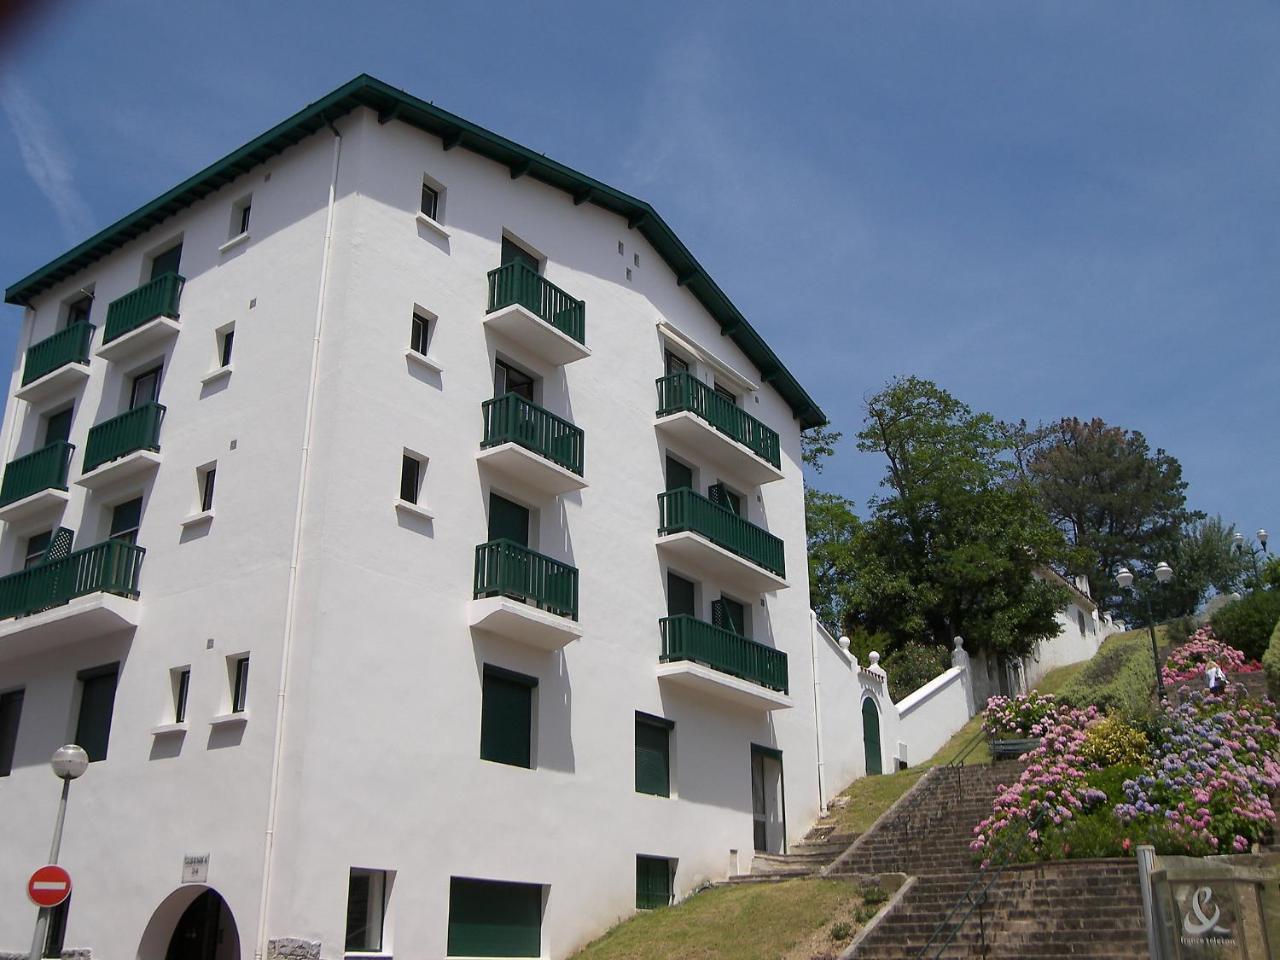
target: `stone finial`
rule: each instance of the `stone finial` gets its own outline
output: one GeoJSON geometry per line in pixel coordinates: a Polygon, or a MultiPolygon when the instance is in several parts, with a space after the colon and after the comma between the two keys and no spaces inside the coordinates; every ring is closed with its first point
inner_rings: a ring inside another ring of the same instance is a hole
{"type": "Polygon", "coordinates": [[[880,665],[880,654],[876,651],[869,652],[869,662],[868,671],[880,678],[885,678],[887,675],[884,670],[880,665]]]}
{"type": "Polygon", "coordinates": [[[963,639],[960,635],[953,638],[952,667],[966,668],[969,662],[969,656],[963,646],[963,639]]]}
{"type": "Polygon", "coordinates": [[[839,648],[846,653],[848,654],[851,642],[849,637],[845,636],[841,636],[838,640],[839,648]]]}

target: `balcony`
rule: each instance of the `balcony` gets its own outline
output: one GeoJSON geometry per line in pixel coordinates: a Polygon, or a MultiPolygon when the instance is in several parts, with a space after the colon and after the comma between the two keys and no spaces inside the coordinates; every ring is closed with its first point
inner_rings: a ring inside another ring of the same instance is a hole
{"type": "Polygon", "coordinates": [[[67,480],[70,461],[75,448],[68,442],[56,442],[12,461],[6,467],[0,490],[0,520],[11,522],[29,519],[63,505],[68,501],[67,480]]]}
{"type": "Polygon", "coordinates": [[[43,562],[0,579],[0,659],[82,640],[116,630],[136,626],[139,621],[138,588],[140,570],[145,550],[122,540],[108,540],[88,548],[74,551],[62,558],[43,562]]]}
{"type": "Polygon", "coordinates": [[[786,588],[783,541],[724,507],[686,487],[660,494],[658,498],[659,508],[658,549],[690,572],[700,572],[724,586],[751,593],[771,592],[786,588]]]}
{"type": "Polygon", "coordinates": [[[152,471],[160,464],[159,433],[166,407],[151,401],[92,427],[89,432],[84,453],[83,474],[75,483],[90,489],[96,489],[152,471]]]}
{"type": "Polygon", "coordinates": [[[660,681],[691,689],[742,706],[768,711],[790,707],[786,654],[687,615],[679,615],[661,619],[662,652],[657,671],[660,681]]]}
{"type": "Polygon", "coordinates": [[[76,323],[29,347],[25,355],[21,385],[15,395],[19,398],[34,403],[40,403],[57,395],[78,388],[89,376],[89,351],[95,327],[87,323],[76,323]]]}
{"type": "Polygon", "coordinates": [[[779,438],[777,433],[688,372],[680,372],[656,380],[658,403],[656,429],[688,448],[697,451],[728,474],[755,485],[782,479],[779,438]]]}
{"type": "Polygon", "coordinates": [[[504,335],[538,358],[558,366],[591,356],[585,345],[585,305],[548,281],[522,261],[512,261],[488,273],[488,303],[485,324],[491,329],[504,335]]]}
{"type": "Polygon", "coordinates": [[[149,349],[154,349],[178,334],[178,310],[184,279],[176,273],[168,273],[160,276],[109,304],[104,330],[103,343],[96,355],[111,361],[118,361],[149,349]]]}
{"type": "Polygon", "coordinates": [[[584,488],[588,485],[582,477],[584,436],[582,429],[515,394],[509,394],[483,403],[484,435],[477,460],[503,478],[507,483],[537,495],[555,496],[584,488]]]}
{"type": "Polygon", "coordinates": [[[582,635],[576,622],[578,613],[578,572],[576,568],[537,553],[510,540],[494,540],[476,547],[474,577],[474,597],[469,610],[469,625],[544,650],[556,650],[582,635]]]}

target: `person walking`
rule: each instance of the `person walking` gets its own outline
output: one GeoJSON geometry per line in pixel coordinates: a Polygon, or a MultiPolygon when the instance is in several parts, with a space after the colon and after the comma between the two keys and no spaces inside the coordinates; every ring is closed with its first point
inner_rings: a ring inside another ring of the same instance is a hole
{"type": "Polygon", "coordinates": [[[1215,661],[1210,661],[1209,665],[1205,672],[1205,681],[1210,692],[1214,694],[1221,694],[1225,692],[1227,684],[1227,679],[1225,674],[1215,661]]]}

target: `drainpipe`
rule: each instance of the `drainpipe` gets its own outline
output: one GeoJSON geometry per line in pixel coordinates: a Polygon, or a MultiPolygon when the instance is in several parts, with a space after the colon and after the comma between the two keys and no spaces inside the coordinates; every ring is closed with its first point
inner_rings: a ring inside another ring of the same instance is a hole
{"type": "Polygon", "coordinates": [[[818,662],[816,653],[818,625],[815,611],[810,610],[811,665],[812,669],[814,702],[814,723],[816,743],[817,777],[820,813],[825,815],[826,811],[824,780],[824,759],[822,737],[822,721],[818,662]]]}
{"type": "Polygon", "coordinates": [[[262,960],[266,953],[267,915],[281,772],[287,690],[296,619],[298,575],[305,501],[318,379],[318,365],[333,236],[336,192],[342,136],[330,120],[328,125],[333,134],[333,155],[321,265],[317,296],[303,436],[296,502],[277,697],[276,718],[265,834],[261,890],[255,951],[255,960],[262,960]]]}

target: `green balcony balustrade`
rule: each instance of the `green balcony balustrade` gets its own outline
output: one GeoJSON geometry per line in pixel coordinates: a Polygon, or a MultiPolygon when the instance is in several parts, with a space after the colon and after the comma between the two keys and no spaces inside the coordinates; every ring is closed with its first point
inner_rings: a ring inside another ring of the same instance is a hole
{"type": "Polygon", "coordinates": [[[91,547],[75,551],[62,558],[43,562],[0,579],[0,619],[24,616],[66,603],[75,598],[101,592],[137,599],[139,574],[145,550],[122,540],[108,540],[91,547]]]}
{"type": "Polygon", "coordinates": [[[679,615],[660,619],[662,642],[661,662],[690,661],[701,663],[723,673],[784,693],[788,693],[787,655],[783,652],[756,642],[688,615],[679,615]]]}
{"type": "Polygon", "coordinates": [[[544,278],[523,261],[512,261],[488,273],[488,314],[511,305],[520,305],[579,343],[585,344],[585,303],[577,300],[544,278]]]}
{"type": "Polygon", "coordinates": [[[111,302],[108,308],[104,331],[103,344],[108,343],[158,317],[164,316],[176,318],[184,278],[175,273],[167,273],[141,286],[129,293],[111,302]]]}
{"type": "Polygon", "coordinates": [[[715,392],[713,388],[687,372],[679,372],[657,379],[658,408],[657,415],[661,417],[684,411],[692,412],[716,429],[751,450],[776,468],[780,469],[780,451],[778,434],[742,409],[731,400],[715,392]]]}
{"type": "Polygon", "coordinates": [[[681,488],[659,494],[659,536],[687,531],[702,535],[712,542],[781,577],[785,577],[784,545],[782,540],[720,505],[688,488],[681,488]]]}
{"type": "Polygon", "coordinates": [[[5,506],[47,489],[66,490],[69,465],[75,446],[67,442],[59,441],[9,462],[5,470],[3,480],[0,486],[0,506],[5,506]]]}
{"type": "Polygon", "coordinates": [[[581,476],[583,472],[584,433],[580,428],[513,393],[509,393],[483,403],[482,408],[484,423],[484,436],[482,447],[486,449],[504,443],[513,442],[581,476]]]}
{"type": "Polygon", "coordinates": [[[160,404],[151,402],[132,409],[116,417],[93,426],[89,432],[85,448],[83,471],[88,472],[103,464],[141,450],[159,451],[159,432],[166,408],[160,404]]]}
{"type": "Polygon", "coordinates": [[[578,572],[576,568],[535,552],[511,540],[500,539],[478,545],[476,549],[474,581],[474,595],[476,599],[495,596],[505,596],[521,600],[548,612],[575,620],[578,616],[578,572]]]}
{"type": "Polygon", "coordinates": [[[22,381],[24,387],[38,379],[70,363],[88,364],[90,346],[96,326],[86,323],[75,323],[28,348],[25,357],[22,381]]]}

